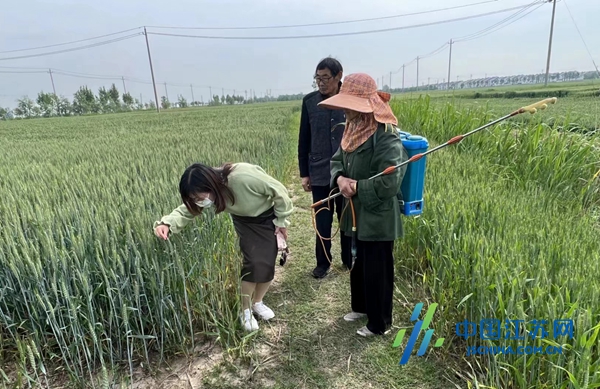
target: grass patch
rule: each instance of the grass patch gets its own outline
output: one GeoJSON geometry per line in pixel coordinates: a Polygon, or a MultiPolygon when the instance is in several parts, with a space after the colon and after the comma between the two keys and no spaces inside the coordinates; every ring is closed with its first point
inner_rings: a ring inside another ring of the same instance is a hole
{"type": "MultiPolygon", "coordinates": [[[[71,375],[73,387],[121,385],[143,364],[146,375],[157,375],[156,386],[137,381],[138,387],[164,387],[177,376],[180,384],[222,388],[346,388],[350,387],[429,388],[485,385],[496,388],[573,388],[600,385],[599,322],[600,241],[597,237],[600,212],[599,179],[592,179],[599,166],[598,138],[593,134],[567,134],[558,120],[549,126],[547,120],[567,97],[538,116],[509,121],[429,156],[425,192],[425,211],[420,218],[404,218],[406,237],[396,243],[396,281],[393,334],[365,340],[354,333],[364,322],[346,323],[341,317],[350,310],[349,276],[341,267],[337,239],[334,245],[334,272],[324,280],[312,279],[315,237],[310,217],[311,194],[304,192],[295,173],[299,103],[163,111],[160,115],[143,113],[0,122],[0,139],[7,152],[0,157],[0,213],[7,222],[0,232],[0,362],[15,369],[0,371],[1,384],[10,387],[50,383],[57,376],[71,375]],[[214,219],[206,230],[199,221],[166,245],[152,236],[151,223],[177,205],[177,180],[187,164],[199,160],[215,165],[228,161],[256,162],[289,186],[296,207],[290,232],[291,257],[284,268],[277,267],[277,281],[265,300],[277,313],[274,322],[262,324],[259,334],[245,335],[237,321],[239,259],[233,229],[227,218],[214,219]],[[548,320],[549,337],[542,339],[483,341],[477,338],[461,339],[454,333],[456,323],[466,320],[477,322],[482,318],[548,320]],[[446,337],[443,348],[430,348],[424,357],[412,356],[407,366],[398,366],[407,339],[400,348],[392,348],[395,333],[402,328],[411,329],[410,314],[418,302],[440,304],[433,321],[434,338],[446,337]],[[544,346],[544,341],[564,347],[563,355],[506,355],[465,357],[466,346],[544,346]],[[575,321],[574,337],[553,339],[552,320],[566,318],[575,321]],[[178,358],[183,362],[160,379],[154,367],[178,358]],[[220,359],[206,359],[212,347],[204,347],[207,338],[220,341],[220,359]]],[[[404,130],[426,136],[432,145],[473,129],[532,101],[500,100],[493,106],[456,100],[402,98],[391,102],[404,130]]],[[[580,123],[564,117],[562,123],[580,123]]]]}
{"type": "MultiPolygon", "coordinates": [[[[600,242],[598,238],[598,219],[593,216],[598,206],[598,182],[591,182],[592,173],[599,168],[597,151],[586,138],[562,136],[539,125],[522,126],[516,138],[510,136],[512,127],[504,126],[474,135],[461,143],[428,156],[425,207],[422,217],[408,222],[405,249],[401,255],[413,257],[411,266],[421,274],[433,301],[440,304],[441,317],[434,325],[438,336],[446,337],[445,351],[464,356],[464,347],[473,345],[518,346],[551,344],[564,346],[564,355],[501,355],[463,358],[475,365],[474,359],[481,365],[479,382],[495,388],[515,388],[576,387],[585,383],[600,384],[600,362],[597,337],[600,326],[600,312],[598,308],[600,269],[600,242]],[[532,319],[547,320],[546,328],[550,334],[544,340],[528,338],[524,341],[499,340],[483,341],[478,337],[470,337],[466,343],[456,338],[455,324],[467,320],[477,323],[486,318],[505,320],[523,319],[530,332],[532,319]],[[574,337],[559,336],[554,340],[552,324],[555,319],[572,319],[576,325],[574,337]],[[412,252],[426,254],[411,256],[412,252]]],[[[441,109],[431,109],[425,100],[394,102],[394,108],[406,131],[427,136],[431,141],[441,142],[489,121],[490,117],[480,110],[458,111],[449,105],[441,109]]]]}
{"type": "Polygon", "coordinates": [[[294,108],[290,104],[279,107],[240,107],[166,112],[162,114],[125,114],[70,118],[11,121],[0,123],[0,138],[4,151],[0,157],[0,214],[6,222],[0,229],[0,356],[3,366],[12,366],[10,378],[0,376],[0,383],[21,385],[51,382],[57,376],[67,376],[76,384],[106,387],[120,375],[131,375],[141,361],[147,366],[179,354],[189,354],[207,338],[218,338],[231,353],[242,355],[247,340],[238,330],[238,282],[240,263],[233,227],[228,217],[197,220],[183,233],[167,242],[159,241],[152,233],[152,223],[179,205],[178,180],[185,167],[196,160],[215,166],[228,161],[245,161],[259,164],[280,180],[289,177],[290,141],[285,131],[294,108]],[[210,223],[210,228],[203,228],[201,223],[210,223]]]}

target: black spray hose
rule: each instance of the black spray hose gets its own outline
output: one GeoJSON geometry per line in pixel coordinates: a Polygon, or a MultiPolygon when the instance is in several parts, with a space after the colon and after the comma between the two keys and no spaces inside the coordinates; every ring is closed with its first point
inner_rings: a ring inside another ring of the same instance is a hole
{"type": "Polygon", "coordinates": [[[354,208],[352,200],[352,198],[349,198],[349,200],[351,207],[353,224],[352,229],[351,253],[352,259],[352,265],[350,270],[352,270],[354,266],[356,259],[357,255],[356,238],[356,217],[354,208]]]}
{"type": "MultiPolygon", "coordinates": [[[[356,224],[356,216],[354,208],[352,199],[348,198],[351,207],[352,219],[353,222],[351,238],[351,249],[352,263],[350,271],[353,269],[357,256],[356,231],[357,231],[356,224]]],[[[313,227],[323,246],[323,249],[327,258],[331,266],[332,262],[327,253],[324,244],[324,240],[332,240],[339,231],[341,227],[338,225],[337,231],[333,234],[331,238],[325,238],[321,236],[316,226],[316,216],[320,211],[325,210],[331,210],[330,203],[328,205],[316,211],[314,206],[312,206],[312,215],[313,227]]],[[[345,213],[348,204],[346,204],[341,214],[340,220],[342,219],[345,213]]],[[[331,198],[331,194],[335,189],[330,192],[330,200],[331,198]]]]}

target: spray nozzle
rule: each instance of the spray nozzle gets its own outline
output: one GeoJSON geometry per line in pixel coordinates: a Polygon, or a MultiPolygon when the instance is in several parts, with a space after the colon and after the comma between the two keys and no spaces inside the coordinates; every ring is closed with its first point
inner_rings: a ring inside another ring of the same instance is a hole
{"type": "Polygon", "coordinates": [[[351,268],[353,268],[356,260],[357,255],[356,238],[356,229],[354,226],[352,230],[351,248],[352,266],[351,268]]]}

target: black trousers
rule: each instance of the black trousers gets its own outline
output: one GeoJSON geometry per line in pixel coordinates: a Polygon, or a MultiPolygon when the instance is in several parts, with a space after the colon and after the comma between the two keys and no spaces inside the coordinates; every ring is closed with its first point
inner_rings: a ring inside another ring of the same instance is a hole
{"type": "MultiPolygon", "coordinates": [[[[317,267],[324,269],[328,269],[330,265],[328,258],[333,262],[331,254],[331,240],[333,217],[334,209],[339,223],[343,208],[343,196],[339,196],[334,199],[323,204],[314,211],[318,213],[316,217],[316,226],[319,233],[323,238],[329,238],[322,241],[317,234],[316,237],[315,252],[317,267]],[[319,211],[318,210],[328,206],[332,209],[319,211]]],[[[351,267],[350,238],[346,236],[339,230],[342,262],[349,268],[351,267]]],[[[313,203],[328,197],[331,190],[330,186],[314,186],[310,189],[312,190],[313,203]]],[[[350,211],[349,207],[346,212],[350,211]]]]}
{"type": "Polygon", "coordinates": [[[375,334],[382,334],[391,327],[392,321],[393,288],[394,278],[394,262],[393,253],[394,241],[361,241],[357,240],[357,258],[350,275],[351,287],[351,305],[354,312],[367,314],[368,319],[367,328],[375,334]]]}

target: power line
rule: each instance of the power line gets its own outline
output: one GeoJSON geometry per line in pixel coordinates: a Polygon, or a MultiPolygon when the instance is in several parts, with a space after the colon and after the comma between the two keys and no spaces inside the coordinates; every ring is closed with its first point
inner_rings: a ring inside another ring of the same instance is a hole
{"type": "Polygon", "coordinates": [[[520,6],[474,15],[419,24],[382,29],[341,33],[308,35],[276,36],[212,36],[194,35],[167,33],[149,32],[147,33],[153,35],[181,37],[203,39],[245,40],[275,40],[298,39],[318,38],[355,35],[386,32],[422,27],[459,21],[482,17],[524,8],[530,5],[520,6]]]}
{"type": "Polygon", "coordinates": [[[0,69],[15,69],[18,71],[6,71],[0,70],[1,73],[11,73],[15,74],[22,73],[48,73],[49,70],[56,74],[74,77],[94,79],[121,80],[124,78],[128,81],[141,83],[152,84],[148,81],[126,76],[116,75],[102,75],[83,73],[60,69],[50,68],[43,68],[9,67],[4,67],[0,66],[0,69]],[[27,69],[36,69],[42,71],[30,71],[27,69]]]}
{"type": "Polygon", "coordinates": [[[54,74],[71,77],[89,79],[110,80],[126,80],[130,82],[148,84],[152,85],[151,84],[153,83],[146,81],[140,81],[132,79],[130,79],[126,77],[98,76],[88,76],[73,74],[64,73],[59,71],[55,71],[54,74]]]}
{"type": "Polygon", "coordinates": [[[504,19],[489,26],[479,31],[463,36],[464,37],[453,38],[453,41],[456,42],[463,40],[467,40],[473,38],[475,38],[480,35],[496,27],[513,18],[517,15],[523,12],[528,8],[540,1],[536,0],[522,9],[518,10],[516,13],[512,14],[504,19]]]}
{"type": "Polygon", "coordinates": [[[533,9],[517,18],[502,26],[500,26],[494,30],[492,30],[482,34],[467,39],[463,39],[455,42],[463,42],[483,37],[499,30],[510,25],[523,18],[545,5],[545,3],[542,3],[533,9]]]}
{"type": "MultiPolygon", "coordinates": [[[[410,64],[416,60],[417,62],[417,75],[418,73],[418,60],[429,57],[437,54],[443,50],[446,45],[450,44],[450,57],[448,66],[448,76],[450,76],[450,71],[451,51],[453,43],[471,40],[487,35],[515,22],[526,16],[530,13],[536,10],[545,4],[545,1],[536,0],[529,4],[521,7],[520,6],[517,12],[502,20],[480,31],[467,35],[459,40],[455,40],[451,39],[450,42],[445,43],[437,49],[423,56],[419,56],[408,63],[410,64]],[[515,19],[516,16],[537,4],[540,4],[536,8],[515,19]],[[501,25],[508,21],[511,21],[503,26],[501,25]]],[[[391,72],[391,74],[395,74],[402,70],[403,72],[407,64],[402,65],[396,72],[391,72]]],[[[451,80],[448,80],[448,84],[450,84],[451,80]]]]}
{"type": "MultiPolygon", "coordinates": [[[[471,40],[477,38],[481,36],[487,35],[486,32],[492,32],[493,29],[514,18],[528,9],[536,5],[536,4],[540,4],[539,6],[543,5],[547,2],[543,1],[536,0],[526,6],[522,9],[504,19],[492,25],[487,27],[484,29],[468,35],[461,37],[452,39],[454,42],[458,42],[471,40]]],[[[528,13],[524,15],[523,16],[527,15],[528,13]]]]}
{"type": "MultiPolygon", "coordinates": [[[[213,30],[224,30],[265,29],[287,28],[343,24],[370,21],[389,19],[445,11],[474,6],[489,3],[496,2],[499,0],[487,0],[485,1],[458,6],[442,8],[426,11],[422,11],[404,14],[380,17],[333,22],[291,25],[273,26],[245,27],[186,27],[164,26],[148,26],[146,27],[161,29],[190,29],[213,30]]],[[[4,51],[0,51],[0,54],[35,50],[61,46],[93,40],[116,35],[132,31],[142,28],[142,26],[84,39],[43,46],[21,49],[17,49],[4,51]]]]}
{"type": "Polygon", "coordinates": [[[573,21],[574,25],[577,30],[582,41],[593,63],[595,68],[599,75],[600,75],[600,71],[597,66],[591,53],[581,33],[576,22],[575,21],[573,16],[567,4],[566,0],[563,0],[572,21],[573,21]]]}
{"type": "Polygon", "coordinates": [[[108,44],[114,43],[132,38],[144,34],[140,32],[123,37],[117,38],[110,40],[99,42],[85,46],[80,47],[49,52],[44,53],[27,55],[14,57],[8,57],[0,58],[0,61],[5,60],[9,60],[29,58],[37,57],[55,54],[76,51],[108,44]]]}
{"type": "Polygon", "coordinates": [[[66,76],[84,78],[97,79],[118,80],[122,80],[123,78],[128,81],[133,82],[148,84],[152,84],[152,82],[131,77],[124,76],[110,75],[100,75],[81,73],[56,69],[52,69],[53,73],[66,76]]]}
{"type": "Polygon", "coordinates": [[[0,54],[16,52],[24,51],[28,51],[46,48],[61,46],[92,40],[120,34],[131,31],[141,28],[139,27],[134,28],[117,32],[103,35],[84,39],[73,41],[56,44],[49,45],[23,49],[19,49],[4,51],[0,51],[0,54]]]}
{"type": "MultiPolygon", "coordinates": [[[[236,30],[259,29],[272,29],[285,28],[304,27],[330,25],[344,24],[371,21],[382,20],[410,16],[432,13],[463,8],[489,3],[497,2],[499,0],[488,0],[464,5],[410,13],[379,17],[332,22],[288,25],[262,26],[252,27],[189,27],[167,26],[147,26],[145,27],[160,29],[185,29],[208,30],[236,30]]],[[[36,50],[73,44],[112,36],[144,28],[141,26],[134,28],[84,39],[49,45],[22,49],[17,49],[4,51],[0,51],[0,54],[36,50]]]]}
{"type": "Polygon", "coordinates": [[[437,54],[443,50],[448,44],[447,42],[441,46],[437,49],[425,55],[416,57],[416,58],[409,62],[409,63],[405,64],[395,71],[389,72],[392,74],[396,74],[398,73],[409,65],[416,61],[433,56],[437,54]]]}
{"type": "Polygon", "coordinates": [[[164,29],[202,30],[241,30],[264,29],[275,29],[286,28],[307,27],[356,23],[361,22],[382,20],[410,16],[432,13],[474,6],[489,3],[496,2],[499,0],[489,0],[485,1],[458,6],[442,8],[426,11],[422,11],[410,13],[379,17],[360,19],[332,22],[328,22],[304,24],[286,25],[264,26],[257,26],[253,27],[249,26],[239,27],[187,27],[165,26],[145,26],[149,28],[164,29]]]}
{"type": "MultiPolygon", "coordinates": [[[[529,8],[541,2],[537,0],[525,6],[514,14],[506,18],[501,21],[490,26],[478,32],[465,36],[474,38],[464,39],[464,41],[474,39],[480,36],[487,35],[487,34],[480,35],[476,36],[476,35],[489,30],[494,27],[510,19],[529,8]]],[[[437,49],[429,53],[419,57],[419,59],[427,58],[437,54],[443,50],[449,43],[447,42],[441,46],[437,49]]],[[[416,58],[409,63],[405,64],[391,74],[397,74],[402,69],[416,61],[416,58]]],[[[541,6],[545,3],[543,2],[539,5],[541,6]]],[[[453,40],[453,43],[456,43],[456,40],[453,40]]],[[[522,16],[523,17],[530,13],[528,13],[522,16]]]]}
{"type": "Polygon", "coordinates": [[[416,62],[417,58],[416,60],[416,57],[414,58],[409,62],[404,65],[408,66],[413,63],[416,62]]]}
{"type": "MultiPolygon", "coordinates": [[[[1,74],[48,74],[50,70],[55,75],[59,75],[87,79],[112,80],[124,80],[130,82],[153,85],[151,81],[132,77],[116,75],[103,75],[83,73],[51,68],[28,68],[6,67],[0,67],[0,75],[1,74]],[[26,69],[41,69],[39,70],[24,70],[26,69]],[[14,70],[1,70],[2,69],[16,69],[14,70]]],[[[229,92],[233,92],[245,90],[244,88],[225,88],[221,86],[213,86],[189,84],[170,83],[166,82],[167,86],[182,87],[186,88],[191,87],[205,89],[213,87],[229,92]]],[[[269,90],[288,91],[306,88],[306,86],[301,87],[294,87],[275,89],[271,89],[269,90]]],[[[160,84],[165,84],[165,82],[160,82],[160,84]]]]}
{"type": "Polygon", "coordinates": [[[419,59],[422,59],[430,57],[435,55],[442,51],[448,44],[448,42],[447,42],[442,45],[442,46],[435,50],[429,53],[422,56],[419,56],[419,59]]]}
{"type": "Polygon", "coordinates": [[[26,67],[12,67],[0,66],[0,69],[11,69],[28,70],[47,70],[47,68],[26,67]]]}
{"type": "MultiPolygon", "coordinates": [[[[213,39],[257,39],[261,40],[266,39],[294,39],[311,38],[354,35],[393,31],[434,25],[486,16],[523,8],[528,6],[519,6],[485,13],[427,23],[376,30],[341,33],[299,36],[273,37],[230,37],[208,36],[201,36],[177,34],[150,32],[148,34],[194,38],[213,39]]],[[[36,54],[0,58],[0,61],[5,60],[11,60],[37,57],[69,52],[86,49],[108,44],[114,43],[132,38],[144,34],[142,32],[125,36],[78,47],[36,54]]],[[[73,43],[70,42],[49,46],[56,46],[73,43]]],[[[92,39],[96,38],[87,38],[87,40],[92,39]]],[[[115,35],[116,33],[107,35],[115,35]]],[[[21,51],[30,49],[22,49],[21,51]]]]}
{"type": "Polygon", "coordinates": [[[414,59],[409,62],[404,64],[395,71],[392,72],[392,74],[396,74],[400,72],[402,69],[408,66],[417,60],[415,57],[414,59]]]}
{"type": "Polygon", "coordinates": [[[38,74],[49,73],[46,71],[8,71],[0,70],[0,73],[5,74],[38,74]]]}

